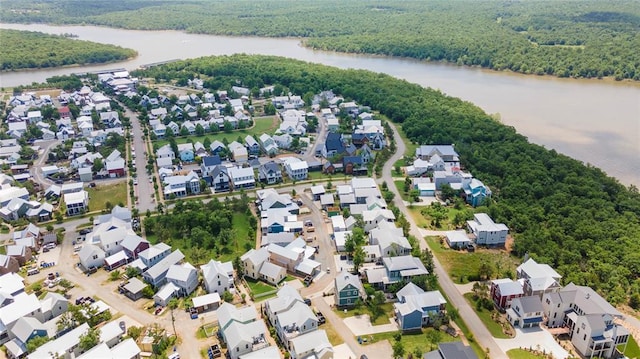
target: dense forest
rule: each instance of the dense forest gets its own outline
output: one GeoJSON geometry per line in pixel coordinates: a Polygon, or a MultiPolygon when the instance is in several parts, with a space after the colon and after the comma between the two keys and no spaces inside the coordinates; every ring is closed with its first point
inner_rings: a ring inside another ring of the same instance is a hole
{"type": "Polygon", "coordinates": [[[282,37],[303,37],[305,45],[319,49],[400,56],[532,74],[590,78],[599,77],[640,80],[640,8],[635,0],[602,1],[492,1],[373,1],[355,0],[351,1],[273,0],[235,2],[194,0],[188,1],[134,0],[118,2],[102,1],[83,2],[62,0],[25,2],[0,1],[0,15],[5,22],[36,22],[74,24],[91,24],[134,29],[172,29],[207,34],[282,37]]]}
{"type": "Polygon", "coordinates": [[[472,104],[386,75],[359,70],[344,70],[276,57],[237,55],[226,57],[212,57],[178,62],[137,72],[136,76],[151,77],[161,81],[178,80],[200,76],[209,90],[228,88],[240,82],[250,88],[273,84],[284,85],[284,92],[306,95],[328,89],[379,111],[400,125],[410,139],[419,143],[454,143],[465,167],[494,190],[494,200],[485,208],[479,208],[510,227],[516,239],[514,254],[521,257],[526,253],[555,267],[564,277],[565,283],[573,282],[592,286],[606,295],[613,303],[621,303],[633,298],[632,304],[640,303],[640,195],[636,187],[626,188],[616,180],[607,176],[600,170],[538,145],[532,144],[512,128],[496,121],[472,104]]]}
{"type": "Polygon", "coordinates": [[[23,31],[0,29],[0,35],[2,51],[0,53],[0,70],[15,70],[29,68],[41,68],[56,67],[72,65],[115,62],[136,56],[136,51],[117,46],[77,40],[62,36],[45,34],[38,32],[23,31]]]}

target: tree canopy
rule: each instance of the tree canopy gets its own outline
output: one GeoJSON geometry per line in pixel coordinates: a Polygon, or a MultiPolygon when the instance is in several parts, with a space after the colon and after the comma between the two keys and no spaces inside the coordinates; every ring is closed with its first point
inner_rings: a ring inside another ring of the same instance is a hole
{"type": "Polygon", "coordinates": [[[2,52],[0,52],[0,70],[15,70],[29,68],[44,68],[83,64],[107,63],[119,61],[136,56],[136,51],[113,45],[77,40],[57,35],[52,35],[36,32],[0,29],[0,38],[2,38],[2,52]]]}
{"type": "Polygon", "coordinates": [[[498,222],[506,222],[515,238],[514,254],[521,257],[526,253],[554,267],[564,276],[563,281],[591,286],[603,293],[615,304],[628,300],[630,294],[640,293],[640,195],[636,187],[627,188],[598,169],[528,141],[513,128],[500,123],[472,104],[390,76],[361,70],[345,70],[276,57],[235,55],[220,57],[210,57],[173,63],[133,73],[137,76],[173,79],[189,74],[198,73],[212,91],[240,80],[251,87],[253,83],[280,84],[293,93],[319,92],[328,89],[380,112],[400,125],[409,139],[419,144],[439,144],[454,143],[463,166],[492,189],[494,196],[487,206],[476,209],[487,213],[498,222]]]}
{"type": "Polygon", "coordinates": [[[252,2],[170,1],[132,0],[124,2],[81,2],[66,0],[38,0],[30,2],[4,2],[0,14],[5,22],[41,22],[63,24],[90,24],[133,29],[156,30],[169,29],[208,34],[306,38],[304,44],[313,48],[355,53],[367,53],[408,57],[531,74],[546,74],[564,77],[596,77],[611,76],[617,79],[640,79],[640,8],[633,0],[595,1],[554,1],[550,0],[532,1],[377,1],[354,0],[350,1],[270,0],[252,2]]]}

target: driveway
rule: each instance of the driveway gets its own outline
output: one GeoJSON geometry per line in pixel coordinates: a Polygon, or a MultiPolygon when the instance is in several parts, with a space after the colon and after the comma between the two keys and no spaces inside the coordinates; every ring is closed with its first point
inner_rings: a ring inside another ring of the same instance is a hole
{"type": "Polygon", "coordinates": [[[547,353],[551,353],[555,359],[564,359],[569,357],[569,353],[559,345],[548,331],[541,328],[529,328],[525,329],[516,329],[516,337],[509,339],[495,339],[495,341],[500,348],[505,352],[515,348],[527,348],[543,350],[547,353]]]}
{"type": "Polygon", "coordinates": [[[370,317],[368,314],[364,314],[343,319],[345,324],[355,336],[369,335],[372,334],[388,332],[398,331],[398,327],[397,323],[392,319],[394,318],[389,318],[389,324],[375,325],[375,326],[371,324],[370,317]]]}

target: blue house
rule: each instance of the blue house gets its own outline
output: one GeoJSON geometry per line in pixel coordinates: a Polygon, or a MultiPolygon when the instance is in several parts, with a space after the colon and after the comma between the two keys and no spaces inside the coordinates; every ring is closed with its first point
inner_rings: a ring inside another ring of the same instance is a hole
{"type": "Polygon", "coordinates": [[[492,194],[490,189],[483,184],[480,180],[474,178],[467,183],[463,184],[463,190],[465,194],[465,199],[467,203],[475,207],[482,205],[486,198],[490,198],[492,194]]]}
{"type": "Polygon", "coordinates": [[[399,301],[394,304],[395,315],[400,329],[404,331],[420,330],[424,326],[431,324],[437,318],[443,315],[447,302],[439,291],[432,291],[426,292],[416,285],[410,282],[396,294],[399,301]]]}
{"type": "Polygon", "coordinates": [[[183,144],[179,144],[178,146],[179,156],[182,162],[193,162],[195,157],[193,145],[192,143],[185,143],[183,144]]]}
{"type": "Polygon", "coordinates": [[[330,158],[341,153],[345,152],[345,148],[342,139],[342,135],[338,133],[328,133],[324,146],[321,150],[322,155],[326,158],[330,158]]]}
{"type": "Polygon", "coordinates": [[[251,155],[259,155],[261,150],[260,144],[250,135],[247,135],[245,139],[245,143],[247,148],[248,153],[251,155]]]}

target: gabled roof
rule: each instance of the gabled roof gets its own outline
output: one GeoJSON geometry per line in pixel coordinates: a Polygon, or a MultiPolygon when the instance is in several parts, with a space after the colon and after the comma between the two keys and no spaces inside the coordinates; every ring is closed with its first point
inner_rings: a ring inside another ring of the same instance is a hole
{"type": "Polygon", "coordinates": [[[249,305],[239,308],[230,303],[224,302],[217,310],[218,321],[221,329],[224,331],[229,324],[234,321],[242,323],[246,323],[254,321],[258,318],[258,313],[256,309],[253,305],[249,305]]]}
{"type": "Polygon", "coordinates": [[[542,313],[544,310],[539,296],[535,295],[536,296],[531,296],[514,298],[511,305],[512,309],[518,307],[518,312],[522,314],[533,313],[538,312],[542,313]]]}
{"type": "Polygon", "coordinates": [[[337,133],[329,133],[327,136],[325,143],[325,148],[326,146],[327,151],[335,151],[338,153],[342,153],[345,149],[341,138],[341,134],[337,133]]]}
{"type": "Polygon", "coordinates": [[[364,289],[359,277],[350,273],[346,270],[344,270],[338,274],[335,279],[335,285],[337,290],[339,291],[350,285],[359,290],[360,294],[364,294],[364,289]]]}
{"type": "Polygon", "coordinates": [[[214,155],[212,156],[206,156],[202,158],[202,161],[203,165],[207,167],[219,165],[221,164],[221,160],[219,156],[220,155],[214,155]]]}
{"type": "Polygon", "coordinates": [[[176,250],[164,258],[159,262],[145,272],[146,275],[153,279],[157,278],[164,273],[168,271],[170,267],[184,259],[184,256],[180,250],[176,248],[176,250]]]}
{"type": "Polygon", "coordinates": [[[46,327],[35,318],[33,317],[20,317],[15,323],[11,329],[12,334],[22,342],[26,344],[28,340],[32,336],[33,332],[37,330],[46,331],[46,327]]]}
{"type": "Polygon", "coordinates": [[[266,247],[264,247],[257,250],[256,249],[252,249],[247,252],[241,256],[241,259],[244,263],[244,261],[248,261],[252,262],[254,266],[259,266],[259,264],[266,261],[269,257],[269,252],[266,247]]]}

